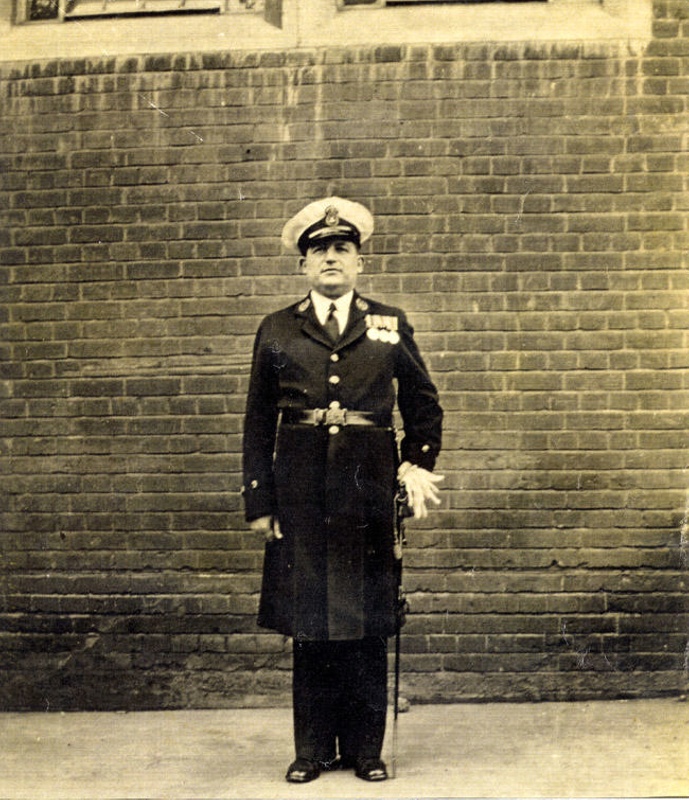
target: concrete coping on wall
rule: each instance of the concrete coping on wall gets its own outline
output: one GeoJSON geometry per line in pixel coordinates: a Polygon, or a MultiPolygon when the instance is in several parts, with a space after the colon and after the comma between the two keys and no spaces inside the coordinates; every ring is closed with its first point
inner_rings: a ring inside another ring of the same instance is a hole
{"type": "Polygon", "coordinates": [[[15,3],[23,0],[0,0],[0,38],[4,44],[1,61],[8,62],[102,56],[106,57],[188,51],[237,53],[243,51],[282,50],[400,44],[450,44],[464,42],[598,42],[624,41],[633,53],[644,47],[651,37],[652,0],[551,0],[547,2],[517,3],[435,4],[338,8],[336,0],[284,0],[280,26],[273,24],[277,18],[262,13],[150,17],[14,24],[17,17],[15,3]],[[154,24],[156,35],[150,35],[154,24]]]}

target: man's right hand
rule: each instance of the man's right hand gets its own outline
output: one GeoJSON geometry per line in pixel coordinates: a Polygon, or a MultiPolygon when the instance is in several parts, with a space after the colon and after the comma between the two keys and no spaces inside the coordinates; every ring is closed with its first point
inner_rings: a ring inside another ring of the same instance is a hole
{"type": "Polygon", "coordinates": [[[269,516],[264,516],[252,521],[250,525],[251,530],[255,532],[262,533],[268,542],[272,541],[275,539],[282,539],[283,537],[277,517],[269,516]]]}

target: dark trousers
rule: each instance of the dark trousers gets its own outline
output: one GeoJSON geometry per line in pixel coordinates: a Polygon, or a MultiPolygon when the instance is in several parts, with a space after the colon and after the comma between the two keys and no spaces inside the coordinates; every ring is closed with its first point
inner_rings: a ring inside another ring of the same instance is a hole
{"type": "Polygon", "coordinates": [[[345,759],[354,761],[364,758],[380,758],[385,731],[387,700],[387,640],[382,637],[369,637],[361,640],[343,641],[294,642],[293,705],[296,756],[322,762],[332,761],[338,753],[345,759]]]}

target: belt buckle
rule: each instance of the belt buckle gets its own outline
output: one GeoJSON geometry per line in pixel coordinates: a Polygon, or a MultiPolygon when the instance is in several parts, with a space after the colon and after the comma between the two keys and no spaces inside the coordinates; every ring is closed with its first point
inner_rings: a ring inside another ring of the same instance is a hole
{"type": "Polygon", "coordinates": [[[324,410],[323,424],[330,426],[333,425],[342,426],[346,426],[346,417],[347,413],[346,409],[339,407],[332,407],[332,406],[324,410]]]}

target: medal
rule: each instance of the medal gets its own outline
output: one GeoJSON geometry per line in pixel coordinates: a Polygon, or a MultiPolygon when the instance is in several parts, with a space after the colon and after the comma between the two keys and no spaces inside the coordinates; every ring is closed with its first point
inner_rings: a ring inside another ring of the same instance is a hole
{"type": "Polygon", "coordinates": [[[366,335],[371,340],[394,345],[400,342],[400,336],[398,332],[398,319],[394,316],[387,316],[367,314],[365,319],[367,328],[366,335]]]}

